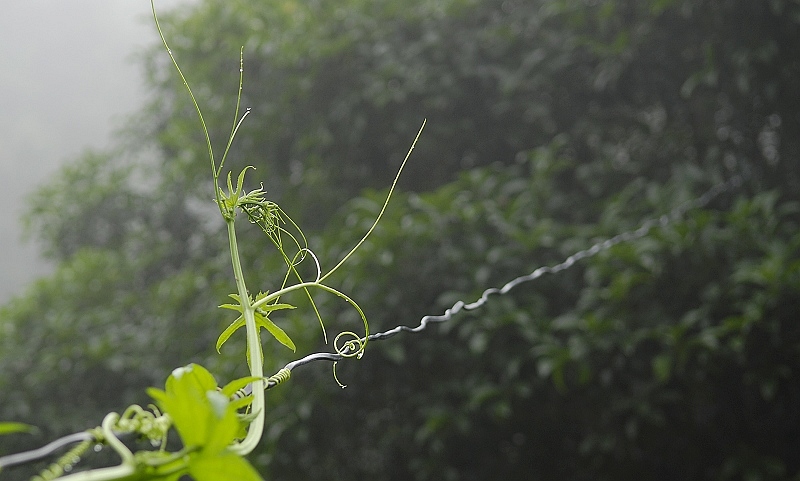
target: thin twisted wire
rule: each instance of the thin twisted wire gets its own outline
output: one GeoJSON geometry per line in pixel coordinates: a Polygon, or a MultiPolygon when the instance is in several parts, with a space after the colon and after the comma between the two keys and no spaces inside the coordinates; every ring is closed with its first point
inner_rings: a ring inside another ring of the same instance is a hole
{"type": "MultiPolygon", "coordinates": [[[[504,295],[519,285],[537,279],[545,274],[554,274],[569,268],[580,261],[594,256],[618,244],[643,238],[654,228],[658,226],[663,227],[680,218],[688,211],[704,207],[721,194],[742,184],[744,178],[740,175],[736,175],[724,182],[716,184],[700,196],[680,204],[664,215],[644,221],[638,228],[614,236],[571,255],[558,264],[540,267],[529,273],[515,278],[498,288],[494,287],[486,289],[476,301],[469,303],[459,300],[440,315],[425,315],[416,327],[401,325],[389,330],[371,334],[365,340],[370,341],[387,339],[401,332],[417,333],[426,329],[429,324],[445,322],[461,311],[472,311],[480,308],[487,303],[491,295],[504,295]]],[[[346,346],[341,353],[315,353],[289,363],[283,368],[290,371],[295,368],[316,361],[326,361],[337,362],[343,360],[350,351],[346,346]]],[[[267,383],[266,389],[274,387],[279,383],[267,383]]]]}
{"type": "Polygon", "coordinates": [[[94,435],[89,432],[77,432],[57,439],[42,447],[28,451],[4,456],[0,457],[0,469],[18,465],[30,463],[49,456],[65,446],[75,443],[95,440],[94,435]]]}
{"type": "MultiPolygon", "coordinates": [[[[499,288],[487,288],[476,301],[469,303],[459,300],[440,315],[425,315],[416,327],[401,325],[389,330],[369,335],[366,340],[370,341],[387,339],[401,332],[410,332],[415,333],[425,330],[430,323],[439,323],[447,321],[462,310],[467,311],[475,310],[483,306],[492,295],[504,295],[519,285],[537,279],[545,274],[554,274],[569,268],[578,262],[596,255],[618,244],[639,239],[647,235],[656,226],[664,227],[683,216],[687,211],[704,207],[719,195],[742,184],[744,176],[736,175],[726,181],[715,185],[699,197],[681,203],[667,214],[644,221],[638,228],[617,235],[571,255],[559,263],[551,266],[542,266],[527,274],[514,278],[499,288]]],[[[90,440],[94,438],[89,432],[80,432],[60,438],[39,449],[0,457],[0,468],[29,463],[48,456],[57,450],[72,443],[90,440]]],[[[265,383],[265,389],[270,389],[284,382],[294,368],[317,361],[337,362],[346,358],[353,350],[346,345],[339,353],[314,353],[288,363],[274,375],[269,377],[265,383]]],[[[251,393],[251,385],[242,390],[246,395],[251,393]]]]}
{"type": "Polygon", "coordinates": [[[441,315],[427,315],[422,318],[418,326],[412,327],[401,325],[387,331],[373,334],[368,337],[369,340],[387,339],[402,331],[415,333],[424,330],[430,322],[438,323],[448,321],[456,314],[462,310],[469,311],[482,307],[488,300],[491,295],[504,295],[520,284],[532,281],[546,274],[553,274],[569,268],[579,261],[592,257],[618,244],[639,239],[648,235],[653,228],[657,226],[663,227],[683,216],[687,211],[703,207],[720,194],[740,185],[742,181],[742,177],[737,175],[724,182],[717,184],[700,196],[682,203],[668,213],[656,218],[646,220],[636,229],[622,233],[603,241],[597,243],[586,249],[574,253],[558,264],[540,267],[528,274],[520,276],[508,282],[499,288],[489,288],[484,290],[480,298],[470,304],[460,300],[441,315]]]}

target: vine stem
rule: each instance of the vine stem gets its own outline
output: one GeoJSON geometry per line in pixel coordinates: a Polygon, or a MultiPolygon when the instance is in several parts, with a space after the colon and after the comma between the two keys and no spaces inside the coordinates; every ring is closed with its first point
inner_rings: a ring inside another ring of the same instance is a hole
{"type": "Polygon", "coordinates": [[[92,469],[92,470],[75,473],[57,478],[60,481],[110,481],[123,479],[132,475],[135,473],[135,466],[128,464],[121,464],[121,465],[105,468],[92,469]]]}
{"type": "MultiPolygon", "coordinates": [[[[246,328],[247,346],[250,362],[250,372],[253,377],[264,378],[261,345],[255,319],[255,310],[247,290],[239,255],[234,223],[235,218],[226,218],[233,270],[238,293],[246,328]]],[[[232,452],[243,456],[248,454],[256,447],[262,436],[265,416],[265,407],[264,380],[260,380],[252,382],[252,387],[254,394],[252,405],[252,412],[256,414],[256,418],[251,422],[245,438],[239,443],[233,444],[229,448],[232,452]]]]}
{"type": "Polygon", "coordinates": [[[119,419],[118,413],[109,413],[104,419],[102,425],[102,432],[107,443],[119,454],[122,459],[122,463],[117,466],[89,470],[72,474],[58,478],[59,480],[68,481],[106,481],[123,479],[132,475],[136,472],[134,457],[130,450],[113,434],[113,427],[119,419]]]}

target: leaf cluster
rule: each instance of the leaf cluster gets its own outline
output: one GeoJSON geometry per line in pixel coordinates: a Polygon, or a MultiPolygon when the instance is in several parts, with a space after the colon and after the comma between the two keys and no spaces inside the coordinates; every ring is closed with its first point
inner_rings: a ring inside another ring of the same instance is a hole
{"type": "MultiPolygon", "coordinates": [[[[277,310],[288,309],[293,309],[296,307],[289,304],[281,303],[270,303],[256,309],[255,314],[256,325],[258,329],[265,328],[275,339],[288,348],[295,352],[296,348],[290,337],[278,326],[268,318],[270,312],[277,310]]],[[[245,325],[244,316],[240,315],[221,333],[217,341],[216,347],[218,353],[221,347],[231,336],[234,332],[245,325]]],[[[237,301],[237,304],[225,304],[219,306],[222,308],[229,309],[242,313],[242,307],[237,294],[231,294],[230,297],[237,301]]],[[[258,301],[266,297],[268,293],[259,293],[252,302],[258,301]]]]}
{"type": "MultiPolygon", "coordinates": [[[[247,406],[252,400],[249,396],[230,402],[234,393],[256,379],[249,377],[233,380],[220,389],[212,375],[202,366],[191,364],[175,370],[166,381],[165,390],[150,388],[147,393],[154,398],[163,412],[169,415],[183,445],[180,456],[165,456],[172,462],[163,464],[159,469],[168,473],[159,478],[148,472],[150,479],[176,480],[187,473],[198,481],[208,481],[226,479],[260,480],[261,478],[252,466],[243,458],[227,449],[236,438],[243,438],[246,424],[237,409],[247,406]],[[179,464],[178,468],[169,464],[179,464]]],[[[152,463],[153,454],[147,454],[147,458],[152,463]]]]}

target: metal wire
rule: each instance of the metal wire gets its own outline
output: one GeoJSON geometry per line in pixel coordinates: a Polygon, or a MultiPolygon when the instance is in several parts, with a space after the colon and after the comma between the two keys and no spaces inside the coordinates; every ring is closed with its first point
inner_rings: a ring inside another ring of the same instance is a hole
{"type": "MultiPolygon", "coordinates": [[[[445,322],[461,311],[472,311],[480,308],[487,303],[491,295],[504,295],[519,285],[535,280],[545,274],[554,274],[569,268],[582,260],[592,257],[621,243],[639,239],[649,234],[652,229],[658,226],[664,227],[682,217],[687,211],[704,207],[722,193],[740,186],[743,181],[742,175],[736,175],[726,181],[715,185],[699,197],[683,202],[668,213],[656,218],[646,220],[637,228],[596,243],[586,249],[576,252],[557,264],[539,267],[528,274],[514,278],[499,288],[494,287],[486,289],[476,301],[469,303],[459,300],[440,315],[425,315],[416,327],[401,325],[389,330],[372,334],[367,337],[367,341],[381,340],[390,338],[401,332],[417,333],[426,329],[429,324],[445,322]]],[[[302,365],[317,361],[339,362],[345,358],[349,352],[346,347],[341,353],[315,353],[287,364],[282,370],[291,370],[302,365]]],[[[267,383],[266,390],[278,385],[267,383]]]]}
{"type": "Polygon", "coordinates": [[[592,257],[618,244],[639,239],[647,235],[656,226],[665,226],[683,216],[687,211],[703,207],[720,194],[734,187],[738,187],[742,181],[741,176],[736,176],[723,183],[718,184],[711,188],[701,196],[681,204],[665,215],[644,221],[637,229],[625,232],[603,241],[597,243],[586,249],[574,253],[558,264],[540,267],[528,274],[520,276],[508,282],[499,288],[487,288],[478,299],[470,304],[459,300],[441,315],[429,315],[422,318],[418,326],[412,327],[401,325],[387,331],[373,334],[368,337],[369,340],[387,339],[402,331],[409,332],[419,332],[425,329],[430,322],[440,323],[449,320],[456,314],[462,310],[469,311],[482,307],[488,300],[490,295],[504,295],[520,284],[532,281],[546,274],[553,274],[569,268],[579,261],[592,257]]]}
{"type": "MultiPolygon", "coordinates": [[[[490,295],[504,295],[519,285],[535,280],[545,274],[554,274],[569,268],[580,261],[594,256],[618,244],[639,239],[649,234],[652,229],[658,226],[665,226],[683,216],[687,211],[704,207],[720,194],[741,185],[744,179],[740,174],[724,182],[717,184],[700,196],[679,205],[667,214],[644,221],[637,229],[622,233],[603,241],[598,242],[586,249],[576,252],[557,264],[539,267],[528,274],[512,279],[499,288],[487,288],[478,299],[470,303],[459,300],[441,314],[424,316],[416,327],[401,325],[389,330],[369,335],[365,340],[373,341],[391,338],[401,332],[417,333],[426,329],[429,324],[445,322],[461,311],[472,311],[480,308],[488,302],[490,295]]],[[[58,439],[38,449],[0,457],[0,469],[15,465],[28,463],[41,459],[70,444],[94,439],[89,432],[79,432],[58,439]]],[[[314,353],[289,363],[265,381],[265,389],[270,389],[286,381],[294,368],[318,361],[338,362],[346,358],[351,352],[353,344],[348,344],[338,353],[314,353]]],[[[249,384],[242,392],[247,396],[252,392],[249,384]]]]}
{"type": "Polygon", "coordinates": [[[58,450],[70,444],[87,441],[94,440],[94,436],[88,432],[80,432],[71,434],[58,439],[40,448],[32,450],[0,457],[0,470],[11,466],[30,463],[51,455],[58,450]]]}

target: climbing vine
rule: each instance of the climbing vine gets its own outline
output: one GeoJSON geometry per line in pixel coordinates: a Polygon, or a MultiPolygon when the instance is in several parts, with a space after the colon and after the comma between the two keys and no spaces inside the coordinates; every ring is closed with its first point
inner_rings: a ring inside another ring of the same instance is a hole
{"type": "MultiPolygon", "coordinates": [[[[478,300],[471,303],[457,302],[441,316],[425,316],[417,327],[401,326],[381,333],[371,333],[366,316],[355,300],[326,282],[364,242],[380,220],[397,182],[396,178],[374,223],[349,252],[330,270],[322,270],[321,261],[309,247],[303,231],[282,208],[267,198],[263,188],[245,189],[247,177],[253,167],[246,167],[237,173],[225,170],[225,162],[237,133],[250,111],[239,112],[244,72],[243,52],[240,56],[239,92],[231,130],[222,157],[217,162],[201,109],[159,25],[158,30],[165,48],[192,100],[204,133],[214,185],[214,199],[227,230],[235,290],[229,297],[234,301],[220,306],[237,314],[216,340],[217,351],[243,328],[247,341],[243,362],[248,364],[249,375],[221,385],[209,371],[200,365],[192,364],[175,369],[166,381],[164,389],[148,389],[153,403],[145,408],[134,404],[121,413],[109,413],[98,427],[63,438],[38,451],[0,457],[0,469],[41,459],[68,445],[76,444],[40,474],[38,479],[100,480],[105,479],[177,479],[187,474],[200,481],[225,476],[240,479],[260,479],[244,456],[251,452],[261,439],[268,410],[265,391],[288,380],[293,368],[318,360],[335,363],[349,357],[361,358],[369,341],[388,338],[402,331],[420,332],[431,322],[446,321],[461,310],[478,309],[494,294],[505,294],[521,283],[531,281],[546,273],[556,273],[617,244],[646,236],[655,227],[666,224],[689,209],[701,207],[722,191],[735,187],[741,180],[738,176],[720,184],[701,197],[680,206],[667,215],[643,223],[639,228],[597,243],[568,257],[558,264],[539,268],[500,287],[486,290],[478,300]],[[341,297],[357,312],[363,323],[364,334],[346,330],[333,338],[333,352],[311,354],[288,364],[270,377],[264,372],[261,330],[265,330],[282,345],[295,352],[296,348],[291,336],[270,317],[296,306],[280,301],[287,293],[303,291],[317,315],[324,339],[328,338],[324,322],[314,302],[313,292],[319,291],[341,297]],[[282,283],[272,290],[256,291],[246,281],[248,277],[240,259],[237,231],[242,226],[235,221],[243,218],[258,227],[274,245],[286,268],[282,283]],[[117,466],[74,472],[78,463],[90,450],[108,448],[118,454],[122,462],[117,466]],[[129,435],[146,440],[152,448],[133,451],[121,439],[129,435]],[[316,273],[313,279],[305,279],[297,270],[301,262],[312,262],[316,273]],[[175,432],[180,439],[177,449],[169,444],[169,432],[175,432]]],[[[26,425],[7,423],[0,426],[0,433],[20,432],[33,429],[26,425]]],[[[420,135],[420,130],[403,162],[404,166],[420,135]]]]}

